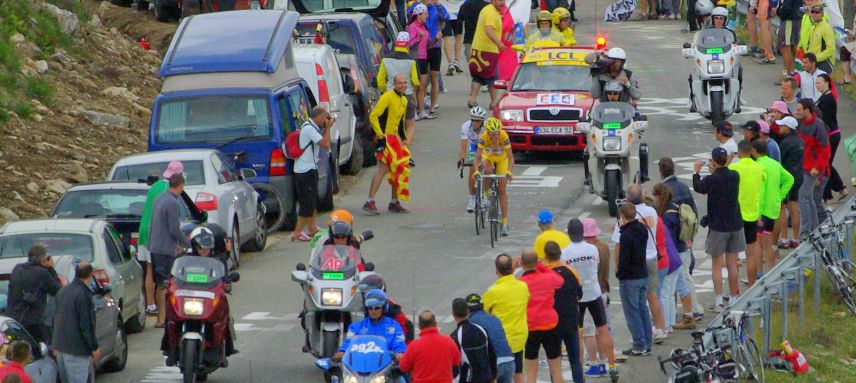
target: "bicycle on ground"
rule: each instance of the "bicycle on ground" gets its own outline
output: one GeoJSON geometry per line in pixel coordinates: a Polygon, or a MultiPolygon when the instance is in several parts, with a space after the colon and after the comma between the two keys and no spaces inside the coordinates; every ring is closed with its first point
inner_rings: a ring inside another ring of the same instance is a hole
{"type": "Polygon", "coordinates": [[[825,224],[820,227],[809,235],[809,241],[818,253],[832,286],[852,313],[856,315],[856,301],[854,301],[854,294],[856,294],[856,283],[851,276],[854,265],[847,255],[847,251],[843,244],[844,231],[847,225],[852,225],[854,221],[845,221],[844,223],[836,224],[825,224]],[[835,252],[825,245],[828,239],[837,237],[835,248],[835,252]],[[844,254],[842,257],[842,250],[844,254]]]}

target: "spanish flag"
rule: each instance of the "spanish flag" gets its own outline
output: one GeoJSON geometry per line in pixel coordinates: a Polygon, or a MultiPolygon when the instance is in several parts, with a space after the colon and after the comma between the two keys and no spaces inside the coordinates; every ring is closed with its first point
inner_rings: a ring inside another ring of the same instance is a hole
{"type": "Polygon", "coordinates": [[[403,145],[398,135],[392,134],[386,134],[386,147],[382,152],[377,154],[378,159],[383,162],[389,167],[388,180],[391,186],[396,193],[397,197],[400,201],[406,202],[410,202],[409,183],[409,176],[411,171],[409,167],[410,153],[408,148],[403,145]]]}

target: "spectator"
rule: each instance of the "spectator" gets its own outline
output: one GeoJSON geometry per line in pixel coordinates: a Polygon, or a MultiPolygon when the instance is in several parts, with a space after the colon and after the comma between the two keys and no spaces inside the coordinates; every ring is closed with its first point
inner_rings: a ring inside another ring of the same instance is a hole
{"type": "Polygon", "coordinates": [[[791,112],[788,108],[788,104],[781,100],[775,100],[767,110],[767,113],[763,114],[763,118],[771,127],[772,133],[778,134],[779,126],[775,122],[791,114],[791,112]]]}
{"type": "Polygon", "coordinates": [[[781,96],[780,100],[786,103],[790,116],[796,113],[796,105],[800,99],[797,96],[798,89],[799,89],[797,81],[795,78],[788,76],[781,81],[780,88],[781,96]]]}
{"type": "Polygon", "coordinates": [[[778,34],[779,49],[782,56],[784,67],[784,74],[789,75],[795,72],[795,59],[800,38],[802,12],[799,10],[802,5],[802,0],[782,0],[778,8],[772,8],[773,14],[778,16],[780,20],[778,34]]]}
{"type": "Polygon", "coordinates": [[[669,265],[658,294],[664,313],[666,329],[671,332],[673,328],[680,329],[688,329],[695,326],[695,321],[692,315],[693,307],[689,288],[683,278],[681,254],[687,251],[686,244],[678,239],[681,231],[681,219],[678,205],[674,203],[671,188],[664,183],[654,185],[653,192],[655,199],[655,207],[664,224],[666,245],[669,259],[669,265]],[[680,298],[685,312],[689,312],[690,316],[683,319],[680,327],[675,323],[676,317],[676,306],[675,297],[676,291],[680,298]]]}
{"type": "Polygon", "coordinates": [[[816,56],[817,68],[827,73],[831,73],[835,62],[835,54],[836,44],[835,33],[825,17],[824,12],[824,5],[820,4],[815,4],[810,7],[809,14],[811,21],[810,27],[801,31],[801,33],[806,33],[807,39],[805,45],[800,47],[807,53],[812,53],[816,56]]]}
{"type": "MultiPolygon", "coordinates": [[[[656,242],[659,219],[656,210],[643,202],[643,193],[640,185],[632,184],[627,190],[627,202],[634,204],[637,217],[647,228],[649,235],[647,238],[646,257],[647,275],[646,280],[647,286],[646,290],[648,303],[655,328],[653,335],[653,341],[659,344],[664,342],[666,335],[664,331],[665,325],[657,293],[660,284],[659,275],[658,259],[659,253],[656,242]]],[[[613,243],[619,244],[620,240],[620,228],[616,226],[613,233],[612,240],[613,243]]],[[[615,251],[618,255],[620,251],[618,244],[615,251]]]]}
{"type": "Polygon", "coordinates": [[[803,154],[803,182],[799,190],[798,201],[801,221],[800,225],[801,229],[800,237],[807,235],[813,231],[828,217],[824,208],[822,198],[823,191],[828,180],[829,172],[830,145],[829,134],[824,122],[817,115],[814,103],[811,99],[800,99],[795,115],[799,120],[799,126],[797,132],[805,147],[803,154]]]}
{"type": "MultiPolygon", "coordinates": [[[[592,218],[583,218],[581,221],[584,227],[584,237],[586,242],[597,247],[599,256],[598,276],[598,280],[602,295],[601,298],[604,303],[606,310],[607,322],[609,322],[609,314],[608,307],[610,303],[608,292],[610,291],[609,277],[610,269],[610,261],[611,255],[607,243],[597,237],[602,233],[596,221],[592,218]]],[[[590,366],[586,373],[587,376],[606,376],[608,372],[606,363],[608,360],[605,349],[602,353],[598,347],[596,335],[597,334],[593,319],[589,316],[583,316],[583,340],[588,358],[588,363],[590,366]]],[[[613,348],[613,354],[616,361],[620,358],[615,353],[613,348]]]]}
{"type": "Polygon", "coordinates": [[[491,6],[486,6],[481,9],[472,43],[469,64],[469,68],[472,80],[468,102],[468,108],[478,105],[477,98],[480,87],[485,86],[489,88],[491,101],[488,109],[492,110],[498,96],[498,90],[492,86],[494,81],[499,77],[497,72],[500,53],[506,49],[501,36],[503,20],[502,15],[505,10],[505,0],[491,0],[491,6]]]}
{"type": "MultiPolygon", "coordinates": [[[[87,262],[80,262],[76,268],[76,276],[74,281],[61,289],[57,296],[56,303],[56,315],[54,323],[55,329],[52,346],[56,352],[56,356],[60,379],[64,383],[86,383],[94,376],[93,363],[99,360],[101,354],[95,334],[95,311],[92,292],[89,287],[92,280],[93,266],[87,262]]],[[[154,210],[156,214],[158,202],[156,200],[154,210]]],[[[153,255],[157,254],[155,248],[153,248],[153,255]]],[[[152,243],[159,241],[154,237],[152,243]]],[[[153,224],[158,222],[153,218],[153,224]]]]}
{"type": "Polygon", "coordinates": [[[728,157],[726,150],[720,147],[712,150],[709,166],[711,174],[702,179],[700,173],[703,163],[700,159],[694,163],[693,187],[696,192],[707,195],[707,215],[701,219],[701,225],[709,228],[706,243],[706,253],[712,257],[712,278],[714,287],[715,301],[710,311],[721,312],[723,308],[723,294],[722,267],[728,267],[729,292],[735,296],[739,294],[739,282],[737,253],[746,250],[745,237],[743,233],[743,225],[738,202],[739,184],[740,176],[736,171],[728,169],[727,165],[728,157]]]}
{"type": "Polygon", "coordinates": [[[757,240],[758,224],[760,217],[761,197],[766,180],[766,170],[764,166],[756,162],[752,157],[752,146],[749,141],[743,140],[738,144],[738,160],[727,167],[739,174],[738,189],[738,202],[743,223],[746,248],[747,268],[747,279],[751,287],[761,269],[761,249],[760,244],[757,240]]]}
{"type": "Polygon", "coordinates": [[[506,254],[499,254],[495,260],[497,280],[483,295],[485,311],[496,316],[501,322],[514,358],[515,366],[514,379],[515,383],[523,383],[523,354],[527,342],[528,328],[527,308],[530,300],[530,292],[527,284],[515,278],[513,274],[514,270],[512,258],[506,254]]]}
{"type": "Polygon", "coordinates": [[[460,64],[463,45],[463,27],[459,16],[460,8],[458,12],[448,13],[448,19],[443,28],[443,46],[447,64],[447,75],[451,76],[455,73],[463,73],[463,69],[460,64]]]}
{"type": "Polygon", "coordinates": [[[161,179],[152,184],[147,193],[144,211],[141,217],[141,221],[138,234],[137,259],[141,264],[144,276],[144,284],[147,314],[156,314],[158,307],[155,303],[155,285],[151,260],[151,254],[149,250],[150,230],[152,207],[156,198],[168,190],[169,186],[169,179],[175,174],[183,173],[184,170],[183,163],[179,161],[173,161],[168,164],[167,168],[163,173],[161,179]]]}
{"type": "Polygon", "coordinates": [[[658,164],[661,178],[663,183],[671,188],[674,203],[678,205],[685,204],[689,205],[694,210],[692,211],[697,212],[697,208],[692,195],[688,186],[675,176],[675,168],[674,161],[669,157],[662,157],[658,164]]]}
{"type": "Polygon", "coordinates": [[[843,37],[843,44],[839,50],[839,54],[844,75],[842,79],[837,82],[837,85],[846,85],[852,83],[853,71],[851,58],[852,54],[851,50],[853,47],[853,42],[856,41],[856,35],[853,34],[856,32],[856,17],[854,17],[854,21],[849,33],[845,34],[843,37]]]}
{"type": "Polygon", "coordinates": [[[407,209],[402,206],[400,201],[409,201],[409,161],[410,153],[407,144],[401,142],[399,132],[405,124],[406,112],[408,102],[405,94],[408,80],[406,76],[399,74],[394,77],[394,86],[393,90],[385,92],[377,102],[369,117],[372,128],[377,138],[375,154],[378,160],[378,168],[371,183],[368,198],[362,208],[366,213],[373,215],[379,215],[375,197],[385,175],[390,183],[391,191],[391,199],[387,209],[391,213],[409,213],[407,209]],[[383,121],[385,126],[380,126],[383,121]]]}
{"type": "Polygon", "coordinates": [[[476,26],[478,22],[480,11],[486,6],[490,5],[492,3],[482,0],[466,0],[461,6],[458,15],[458,20],[463,26],[463,50],[464,48],[463,57],[469,59],[471,52],[471,48],[474,36],[476,33],[476,26]]]}
{"type": "Polygon", "coordinates": [[[799,244],[800,222],[800,210],[798,204],[798,196],[803,180],[803,158],[805,145],[798,135],[798,122],[794,117],[786,116],[774,122],[779,128],[779,142],[783,167],[794,177],[794,182],[787,196],[782,203],[780,218],[775,224],[773,239],[779,239],[778,249],[796,248],[799,244]],[[792,237],[788,240],[787,230],[789,220],[792,228],[792,237]],[[787,219],[784,215],[787,210],[787,219]]]}
{"type": "Polygon", "coordinates": [[[153,204],[152,210],[150,248],[154,281],[157,285],[156,301],[158,308],[157,320],[155,326],[157,328],[163,328],[166,314],[165,305],[167,282],[170,278],[172,265],[176,256],[180,253],[179,245],[186,249],[191,248],[191,243],[180,229],[179,225],[181,206],[178,199],[184,189],[185,179],[181,173],[177,173],[170,177],[167,192],[163,193],[156,198],[153,204]]]}
{"type": "Polygon", "coordinates": [[[469,321],[474,324],[482,327],[487,333],[496,356],[496,383],[512,383],[514,378],[515,364],[515,359],[510,347],[502,324],[497,317],[484,311],[484,305],[481,297],[477,294],[470,294],[465,298],[467,302],[469,313],[469,321]]]}
{"type": "Polygon", "coordinates": [[[541,210],[538,215],[538,226],[542,231],[535,240],[534,245],[534,250],[538,256],[539,260],[545,260],[545,252],[544,247],[548,242],[553,241],[557,243],[562,248],[566,247],[571,244],[571,240],[566,234],[553,228],[554,220],[552,213],[548,210],[541,210]]]}
{"type": "Polygon", "coordinates": [[[18,340],[11,343],[10,350],[11,358],[0,370],[0,381],[5,382],[6,379],[11,376],[17,376],[22,383],[31,383],[31,379],[24,369],[24,367],[32,361],[32,352],[30,345],[25,341],[18,340]]]}
{"type": "Polygon", "coordinates": [[[782,203],[786,198],[793,184],[794,178],[781,164],[768,156],[768,146],[759,141],[752,144],[752,155],[758,164],[764,166],[766,175],[765,183],[762,189],[760,209],[761,216],[758,226],[758,231],[761,236],[761,259],[766,259],[768,268],[772,268],[776,264],[778,255],[775,248],[775,242],[772,236],[776,221],[780,217],[782,203]]]}
{"type": "Polygon", "coordinates": [[[562,286],[555,292],[554,301],[554,307],[558,316],[558,324],[555,330],[563,343],[567,352],[574,382],[582,382],[584,378],[580,348],[580,327],[578,300],[583,296],[580,276],[575,269],[561,262],[562,248],[555,241],[548,241],[545,247],[546,258],[543,262],[548,267],[560,275],[563,280],[562,286]]]}
{"type": "Polygon", "coordinates": [[[297,200],[299,206],[298,219],[291,238],[292,242],[296,240],[306,242],[311,241],[312,236],[318,231],[315,217],[317,208],[318,160],[318,154],[322,148],[330,148],[330,130],[334,122],[327,110],[317,105],[310,111],[309,118],[301,125],[298,142],[300,147],[305,150],[294,162],[294,177],[297,200]],[[308,227],[308,231],[302,230],[308,227]]]}
{"type": "Polygon", "coordinates": [[[837,101],[831,91],[831,77],[827,74],[820,74],[816,81],[816,86],[821,95],[816,101],[816,106],[820,113],[820,116],[827,126],[830,144],[830,156],[829,160],[830,178],[824,190],[824,201],[829,201],[833,199],[832,191],[839,193],[839,200],[846,198],[849,194],[837,170],[833,165],[833,161],[838,147],[841,140],[841,134],[838,123],[837,116],[837,101]]]}
{"type": "Polygon", "coordinates": [[[716,140],[720,143],[720,147],[726,150],[728,155],[727,160],[727,164],[731,163],[737,152],[737,146],[736,142],[733,138],[733,127],[731,123],[727,121],[719,121],[715,126],[714,132],[716,140]]]}
{"type": "Polygon", "coordinates": [[[771,17],[770,0],[755,0],[756,6],[750,8],[751,18],[747,18],[747,27],[751,32],[755,28],[754,19],[757,19],[757,27],[760,33],[760,40],[761,50],[760,54],[761,62],[767,64],[771,64],[775,63],[775,56],[772,49],[772,44],[770,18],[771,17]]]}
{"type": "Polygon", "coordinates": [[[827,74],[827,72],[817,68],[817,58],[815,54],[808,52],[801,59],[803,70],[799,72],[800,94],[801,98],[809,98],[816,102],[817,102],[821,94],[817,88],[817,79],[819,75],[827,74]]]}
{"type": "Polygon", "coordinates": [[[776,141],[772,137],[771,129],[770,125],[767,121],[761,120],[756,121],[759,125],[760,141],[764,143],[767,147],[767,152],[770,158],[771,158],[778,162],[781,162],[781,154],[780,149],[776,141]]]}
{"type": "Polygon", "coordinates": [[[428,10],[428,18],[426,24],[430,38],[428,44],[426,53],[428,62],[431,88],[430,95],[430,108],[427,114],[423,114],[421,118],[435,118],[435,111],[437,107],[441,85],[440,75],[442,56],[442,48],[443,36],[442,31],[445,25],[449,20],[449,15],[446,9],[443,5],[439,4],[439,0],[427,0],[426,3],[428,10]]]}
{"type": "Polygon", "coordinates": [[[768,152],[775,153],[776,160],[778,161],[780,157],[779,149],[775,141],[770,139],[770,128],[767,122],[763,120],[749,120],[741,127],[743,131],[744,139],[752,143],[757,140],[760,140],[769,146],[768,152]]]}
{"type": "Polygon", "coordinates": [[[538,261],[537,254],[529,250],[522,253],[520,262],[524,272],[519,279],[527,285],[530,293],[527,310],[528,335],[525,348],[525,359],[526,383],[535,383],[537,379],[538,367],[538,356],[540,349],[544,347],[552,381],[556,383],[563,382],[560,360],[562,340],[557,330],[558,320],[558,315],[555,309],[555,293],[563,286],[564,280],[560,275],[554,272],[538,261]]]}
{"type": "Polygon", "coordinates": [[[427,53],[432,38],[426,25],[429,15],[427,7],[423,4],[416,2],[410,13],[410,22],[407,28],[411,38],[409,43],[410,47],[416,46],[415,54],[419,76],[419,84],[416,94],[416,104],[417,112],[415,118],[416,121],[423,119],[432,119],[436,117],[425,112],[425,99],[427,90],[429,70],[429,65],[427,53]]]}
{"type": "Polygon", "coordinates": [[[420,336],[410,344],[400,361],[399,367],[402,372],[411,374],[411,383],[419,383],[452,382],[453,367],[461,365],[462,356],[455,342],[450,338],[439,333],[435,316],[430,310],[426,310],[419,314],[418,326],[420,330],[420,336]]]}
{"type": "Polygon", "coordinates": [[[410,33],[401,30],[396,38],[394,51],[387,57],[382,60],[377,76],[378,88],[386,92],[394,89],[396,75],[400,74],[404,75],[408,79],[405,94],[407,101],[407,107],[405,113],[405,130],[406,144],[409,148],[414,138],[415,130],[416,102],[414,96],[414,89],[418,89],[421,83],[417,66],[416,61],[412,59],[409,50],[410,33]]]}
{"type": "Polygon", "coordinates": [[[646,301],[648,282],[648,271],[646,257],[649,229],[636,218],[638,214],[634,205],[628,202],[623,204],[620,209],[620,245],[617,250],[616,277],[619,281],[621,302],[627,324],[633,340],[632,348],[622,352],[625,355],[641,356],[650,354],[652,346],[651,319],[646,301]]]}
{"type": "Polygon", "coordinates": [[[58,275],[54,268],[53,258],[48,254],[45,247],[41,245],[33,245],[28,252],[28,261],[15,266],[10,276],[8,287],[7,315],[21,324],[33,337],[38,342],[50,342],[50,330],[42,322],[48,295],[55,296],[62,286],[58,275]]]}
{"type": "Polygon", "coordinates": [[[491,343],[487,331],[482,327],[473,323],[468,319],[469,315],[467,301],[461,298],[456,298],[452,303],[452,312],[457,326],[450,336],[457,346],[461,355],[461,363],[457,374],[459,383],[490,383],[496,378],[497,366],[497,359],[494,347],[491,343]]]}

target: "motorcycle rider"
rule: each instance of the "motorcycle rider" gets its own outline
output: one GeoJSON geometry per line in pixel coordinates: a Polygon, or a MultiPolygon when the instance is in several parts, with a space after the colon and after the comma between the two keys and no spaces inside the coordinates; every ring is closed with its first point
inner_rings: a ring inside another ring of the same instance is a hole
{"type": "Polygon", "coordinates": [[[404,313],[400,305],[396,303],[392,297],[388,294],[383,277],[379,274],[373,274],[368,276],[360,281],[361,288],[365,291],[370,291],[374,289],[378,289],[386,293],[389,304],[389,308],[386,313],[386,316],[395,320],[403,329],[405,336],[405,341],[408,345],[414,338],[415,329],[413,323],[404,313]]]}
{"type": "Polygon", "coordinates": [[[330,229],[334,222],[340,221],[344,221],[353,226],[353,216],[348,210],[338,209],[330,213],[326,228],[318,230],[313,236],[312,240],[309,243],[311,249],[313,249],[320,240],[323,245],[331,238],[330,229]]]}
{"type": "Polygon", "coordinates": [[[348,328],[348,330],[342,345],[337,352],[332,358],[333,360],[340,361],[349,347],[352,338],[358,335],[371,335],[383,337],[386,341],[388,350],[394,354],[396,360],[400,360],[406,350],[405,336],[401,327],[394,319],[389,318],[386,314],[389,310],[389,301],[386,293],[379,289],[375,289],[366,293],[364,301],[364,306],[367,313],[366,317],[362,320],[351,324],[348,328]]]}
{"type": "MultiPolygon", "coordinates": [[[[737,40],[735,32],[732,30],[727,28],[728,18],[728,10],[723,7],[714,7],[710,14],[710,17],[706,19],[702,26],[705,28],[717,28],[729,31],[733,35],[732,42],[733,46],[737,45],[737,40]]],[[[742,81],[743,75],[742,67],[738,60],[733,63],[738,74],[738,80],[740,84],[740,93],[742,93],[742,81]]],[[[691,112],[696,112],[696,109],[693,100],[694,95],[692,87],[692,74],[687,78],[690,85],[690,105],[691,112]]],[[[740,113],[741,111],[740,103],[739,101],[734,113],[740,113]]],[[[740,94],[738,94],[738,101],[740,98],[740,94]]]]}
{"type": "MultiPolygon", "coordinates": [[[[330,231],[330,238],[325,241],[324,246],[331,245],[337,247],[343,247],[347,246],[349,249],[348,256],[355,265],[359,272],[365,271],[365,261],[362,257],[359,251],[360,242],[360,238],[354,236],[352,227],[347,221],[337,221],[332,224],[330,231]]],[[[328,257],[333,256],[341,258],[343,256],[338,253],[334,247],[329,247],[322,250],[321,257],[328,257]]]]}
{"type": "MultiPolygon", "coordinates": [[[[606,83],[604,87],[604,93],[606,97],[605,101],[612,102],[622,102],[621,98],[626,89],[622,83],[617,80],[611,80],[606,83]]],[[[647,168],[648,163],[647,146],[645,150],[640,150],[640,170],[644,181],[648,181],[647,168]]],[[[588,165],[588,160],[590,155],[587,149],[584,153],[584,157],[583,161],[584,169],[585,184],[588,185],[591,178],[591,174],[588,165]]],[[[638,118],[640,115],[637,110],[634,119],[638,118]]]]}
{"type": "Polygon", "coordinates": [[[552,27],[552,22],[553,18],[550,12],[542,9],[536,16],[536,20],[538,28],[533,32],[527,36],[524,51],[528,52],[534,47],[556,46],[563,45],[566,39],[562,32],[552,27]]]}
{"type": "Polygon", "coordinates": [[[574,35],[574,31],[571,22],[571,14],[565,7],[558,7],[553,10],[552,15],[553,30],[560,33],[562,35],[563,39],[559,41],[560,45],[565,46],[573,46],[577,44],[574,35]]]}
{"type": "Polygon", "coordinates": [[[633,103],[641,98],[641,93],[635,80],[632,79],[632,72],[624,68],[627,58],[626,52],[621,48],[615,47],[608,50],[605,54],[602,52],[593,52],[586,56],[585,61],[589,64],[594,66],[592,74],[593,78],[591,90],[591,96],[596,99],[600,99],[601,102],[607,101],[607,96],[604,90],[607,83],[616,79],[621,85],[623,90],[619,101],[633,103]]]}

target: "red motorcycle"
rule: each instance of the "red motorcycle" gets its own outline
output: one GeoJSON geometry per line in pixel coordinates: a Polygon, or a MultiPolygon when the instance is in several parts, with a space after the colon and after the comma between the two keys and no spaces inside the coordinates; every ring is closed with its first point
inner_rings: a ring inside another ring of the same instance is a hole
{"type": "MultiPolygon", "coordinates": [[[[213,258],[194,256],[183,256],[176,259],[172,269],[173,278],[169,281],[166,310],[166,350],[172,355],[177,356],[176,361],[183,375],[183,383],[204,382],[210,373],[221,367],[226,367],[226,339],[230,336],[228,320],[229,308],[226,297],[227,285],[222,279],[226,275],[223,263],[213,258]]],[[[227,276],[231,282],[236,282],[240,277],[238,273],[233,272],[227,276]]]]}

